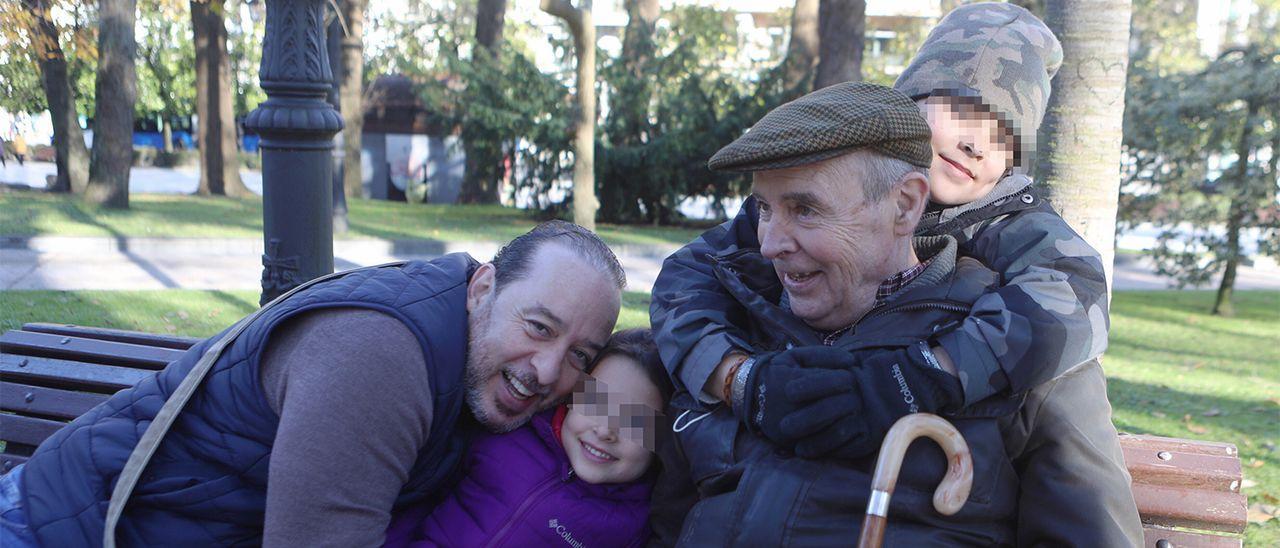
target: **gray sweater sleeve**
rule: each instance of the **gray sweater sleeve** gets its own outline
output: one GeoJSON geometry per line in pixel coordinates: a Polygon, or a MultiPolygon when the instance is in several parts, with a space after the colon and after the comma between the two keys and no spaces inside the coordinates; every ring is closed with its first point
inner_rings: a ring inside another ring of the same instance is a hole
{"type": "Polygon", "coordinates": [[[380,546],[384,541],[392,505],[429,433],[432,408],[423,352],[411,331],[397,319],[379,312],[357,309],[332,309],[307,313],[287,321],[272,336],[262,358],[260,375],[268,403],[281,418],[270,460],[263,541],[265,546],[380,546]]]}

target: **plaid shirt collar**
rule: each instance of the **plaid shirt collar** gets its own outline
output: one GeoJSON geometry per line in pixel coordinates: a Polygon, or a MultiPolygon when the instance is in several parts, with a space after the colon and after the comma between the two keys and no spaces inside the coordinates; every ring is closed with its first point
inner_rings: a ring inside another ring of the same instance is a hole
{"type": "Polygon", "coordinates": [[[878,287],[876,295],[875,306],[881,306],[895,293],[915,280],[928,266],[932,259],[923,261],[882,281],[878,287]]]}
{"type": "MultiPolygon", "coordinates": [[[[882,281],[877,289],[876,299],[873,307],[878,307],[884,304],[894,294],[909,284],[925,271],[933,259],[929,259],[918,263],[914,266],[897,273],[882,281]]],[[[856,323],[835,331],[823,333],[823,344],[829,346],[856,325],[856,323]]]]}

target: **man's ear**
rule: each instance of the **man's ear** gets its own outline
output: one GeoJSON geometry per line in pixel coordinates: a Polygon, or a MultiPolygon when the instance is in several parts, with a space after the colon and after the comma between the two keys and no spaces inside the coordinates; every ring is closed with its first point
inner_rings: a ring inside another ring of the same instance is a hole
{"type": "Polygon", "coordinates": [[[899,236],[908,236],[913,235],[928,202],[929,192],[929,184],[927,179],[921,172],[913,171],[904,176],[895,187],[893,198],[896,206],[895,211],[894,226],[895,234],[899,236]]]}
{"type": "Polygon", "coordinates": [[[485,263],[476,269],[468,283],[467,294],[467,312],[473,312],[482,304],[493,297],[496,293],[496,269],[492,263],[485,263]]]}

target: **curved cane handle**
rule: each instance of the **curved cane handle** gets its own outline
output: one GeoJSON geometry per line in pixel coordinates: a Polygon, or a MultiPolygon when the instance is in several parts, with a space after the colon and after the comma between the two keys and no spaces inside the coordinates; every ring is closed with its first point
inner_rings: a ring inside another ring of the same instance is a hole
{"type": "Polygon", "coordinates": [[[921,437],[928,437],[940,445],[947,457],[949,469],[935,491],[933,501],[935,509],[943,515],[952,515],[959,511],[968,497],[973,479],[972,457],[964,439],[953,425],[938,416],[924,413],[918,413],[905,416],[897,421],[887,434],[881,448],[872,480],[872,491],[863,525],[859,546],[879,546],[881,542],[890,499],[896,483],[906,451],[913,441],[921,437]]]}

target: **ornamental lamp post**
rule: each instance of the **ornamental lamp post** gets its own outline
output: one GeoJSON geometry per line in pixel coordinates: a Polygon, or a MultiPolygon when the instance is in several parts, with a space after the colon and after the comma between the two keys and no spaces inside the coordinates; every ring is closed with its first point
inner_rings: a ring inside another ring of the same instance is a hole
{"type": "Polygon", "coordinates": [[[261,136],[263,188],[264,244],[261,305],[308,280],[333,272],[332,197],[331,190],[333,137],[343,126],[341,115],[325,100],[334,83],[327,54],[324,21],[327,5],[325,0],[266,0],[266,17],[262,59],[260,67],[260,85],[268,98],[249,114],[244,123],[245,127],[261,136]]]}

